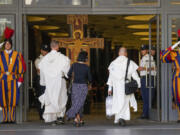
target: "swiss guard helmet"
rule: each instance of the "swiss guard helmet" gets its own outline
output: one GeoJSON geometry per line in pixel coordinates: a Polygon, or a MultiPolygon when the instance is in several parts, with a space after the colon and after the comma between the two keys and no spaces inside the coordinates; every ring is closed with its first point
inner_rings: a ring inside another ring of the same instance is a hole
{"type": "Polygon", "coordinates": [[[5,45],[8,41],[11,45],[12,48],[12,41],[11,37],[13,36],[14,32],[14,30],[8,27],[6,27],[4,31],[4,43],[3,41],[2,45],[5,45]]]}

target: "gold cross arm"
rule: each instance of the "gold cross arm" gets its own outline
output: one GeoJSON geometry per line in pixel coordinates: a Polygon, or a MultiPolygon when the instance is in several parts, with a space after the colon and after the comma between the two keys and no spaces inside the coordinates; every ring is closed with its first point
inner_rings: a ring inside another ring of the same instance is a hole
{"type": "Polygon", "coordinates": [[[68,45],[73,44],[74,44],[75,40],[72,38],[54,38],[51,40],[55,40],[59,42],[59,46],[63,48],[66,48],[68,45]]]}
{"type": "Polygon", "coordinates": [[[82,40],[83,44],[87,44],[89,47],[90,48],[99,48],[103,49],[104,47],[104,39],[102,38],[85,38],[84,40],[83,38],[83,42],[82,40]]]}

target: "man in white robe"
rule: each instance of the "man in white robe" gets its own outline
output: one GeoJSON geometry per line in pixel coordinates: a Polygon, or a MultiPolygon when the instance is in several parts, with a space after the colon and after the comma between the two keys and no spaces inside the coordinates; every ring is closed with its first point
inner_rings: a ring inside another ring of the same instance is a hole
{"type": "Polygon", "coordinates": [[[59,43],[56,41],[52,41],[51,44],[51,52],[46,55],[42,60],[39,65],[40,71],[40,84],[44,86],[46,86],[45,93],[41,96],[39,97],[40,103],[41,101],[42,106],[45,105],[45,110],[43,114],[43,119],[47,122],[57,123],[60,119],[61,122],[64,115],[66,110],[67,96],[66,82],[63,77],[65,76],[66,78],[70,67],[70,62],[69,58],[59,52],[58,53],[59,47],[59,43]]]}
{"type": "MultiPolygon", "coordinates": [[[[109,71],[109,76],[107,84],[109,85],[108,94],[111,95],[113,90],[113,99],[112,112],[115,116],[114,124],[115,122],[115,124],[119,123],[120,125],[125,126],[125,120],[130,120],[130,106],[134,108],[134,111],[137,111],[137,103],[134,94],[126,95],[125,92],[125,78],[127,63],[128,59],[127,56],[127,52],[126,48],[121,47],[119,51],[119,55],[110,65],[108,69],[109,71]]],[[[138,67],[136,63],[135,63],[131,60],[129,65],[127,77],[129,79],[131,79],[131,77],[138,82],[138,87],[140,87],[140,79],[136,70],[138,69],[138,67]]]]}

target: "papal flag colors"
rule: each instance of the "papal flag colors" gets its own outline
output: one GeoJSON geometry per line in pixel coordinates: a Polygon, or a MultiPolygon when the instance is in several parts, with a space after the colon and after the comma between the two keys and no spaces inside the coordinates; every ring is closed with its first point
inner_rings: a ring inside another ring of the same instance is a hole
{"type": "Polygon", "coordinates": [[[12,122],[15,121],[15,108],[18,103],[19,97],[19,93],[18,82],[22,82],[23,80],[23,75],[26,69],[23,57],[21,54],[16,51],[13,51],[9,54],[5,52],[7,51],[2,51],[0,54],[0,79],[1,77],[0,84],[0,105],[3,109],[3,122],[7,122],[8,121],[12,122]],[[9,121],[8,119],[9,117],[9,121]]]}
{"type": "Polygon", "coordinates": [[[175,51],[171,50],[171,46],[170,48],[168,48],[162,51],[162,54],[161,59],[163,63],[173,63],[174,65],[173,79],[172,82],[173,80],[172,91],[174,100],[180,112],[180,51],[175,51]]]}

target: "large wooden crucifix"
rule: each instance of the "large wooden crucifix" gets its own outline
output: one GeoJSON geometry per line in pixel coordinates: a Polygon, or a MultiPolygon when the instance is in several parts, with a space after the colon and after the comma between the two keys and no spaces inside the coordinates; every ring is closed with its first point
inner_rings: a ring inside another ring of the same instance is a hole
{"type": "Polygon", "coordinates": [[[71,64],[77,61],[77,58],[80,51],[86,51],[88,54],[88,59],[87,64],[90,65],[90,48],[104,48],[104,39],[102,38],[84,38],[84,33],[83,26],[84,24],[88,24],[88,16],[86,15],[68,15],[67,18],[67,23],[72,25],[72,31],[73,37],[71,38],[53,38],[53,40],[55,40],[59,41],[59,44],[61,48],[66,48],[67,55],[71,60],[71,64]]]}

